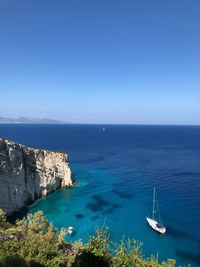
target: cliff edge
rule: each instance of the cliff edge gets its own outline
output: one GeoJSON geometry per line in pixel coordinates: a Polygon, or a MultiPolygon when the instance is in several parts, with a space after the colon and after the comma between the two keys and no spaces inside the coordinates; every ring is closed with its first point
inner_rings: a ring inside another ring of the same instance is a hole
{"type": "Polygon", "coordinates": [[[72,186],[71,172],[67,155],[63,153],[31,148],[2,138],[0,138],[0,208],[8,214],[18,211],[28,203],[32,202],[43,196],[44,196],[61,187],[72,186]]]}

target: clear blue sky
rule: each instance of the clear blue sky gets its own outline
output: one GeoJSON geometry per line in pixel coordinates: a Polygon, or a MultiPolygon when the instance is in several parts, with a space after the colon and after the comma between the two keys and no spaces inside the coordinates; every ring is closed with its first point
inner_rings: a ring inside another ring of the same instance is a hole
{"type": "Polygon", "coordinates": [[[21,116],[60,119],[68,122],[91,123],[192,124],[200,124],[200,0],[156,0],[69,0],[0,0],[0,116],[15,117],[21,116]]]}

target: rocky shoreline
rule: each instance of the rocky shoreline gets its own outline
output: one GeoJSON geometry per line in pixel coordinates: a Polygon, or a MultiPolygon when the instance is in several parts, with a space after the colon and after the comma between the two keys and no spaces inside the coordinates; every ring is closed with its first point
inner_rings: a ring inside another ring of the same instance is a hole
{"type": "Polygon", "coordinates": [[[8,215],[18,211],[27,205],[27,203],[31,203],[44,196],[45,196],[61,187],[71,187],[73,184],[71,170],[70,171],[68,156],[64,153],[40,149],[36,149],[10,141],[0,137],[0,208],[8,215]]]}

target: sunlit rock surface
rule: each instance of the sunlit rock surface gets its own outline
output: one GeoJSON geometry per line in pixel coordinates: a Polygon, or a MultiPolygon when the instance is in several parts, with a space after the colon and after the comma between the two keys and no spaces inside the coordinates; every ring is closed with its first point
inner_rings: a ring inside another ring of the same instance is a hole
{"type": "Polygon", "coordinates": [[[4,210],[8,214],[18,211],[28,203],[32,202],[43,196],[44,196],[61,187],[72,186],[71,172],[67,155],[63,153],[50,151],[41,149],[35,149],[1,138],[0,139],[0,208],[4,210]]]}

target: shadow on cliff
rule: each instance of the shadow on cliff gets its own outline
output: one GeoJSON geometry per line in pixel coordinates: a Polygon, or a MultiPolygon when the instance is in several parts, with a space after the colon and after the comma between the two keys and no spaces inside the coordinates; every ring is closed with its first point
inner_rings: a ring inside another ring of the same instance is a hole
{"type": "Polygon", "coordinates": [[[13,224],[15,223],[17,219],[22,219],[27,216],[27,215],[29,211],[28,205],[27,207],[22,208],[20,211],[16,212],[9,216],[7,216],[7,220],[12,224],[13,224]]]}

